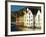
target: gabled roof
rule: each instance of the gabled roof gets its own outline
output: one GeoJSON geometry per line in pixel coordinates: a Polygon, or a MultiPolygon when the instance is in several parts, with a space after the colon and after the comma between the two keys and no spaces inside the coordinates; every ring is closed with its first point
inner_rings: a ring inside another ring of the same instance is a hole
{"type": "Polygon", "coordinates": [[[40,10],[38,10],[37,15],[40,15],[41,14],[40,10]]]}

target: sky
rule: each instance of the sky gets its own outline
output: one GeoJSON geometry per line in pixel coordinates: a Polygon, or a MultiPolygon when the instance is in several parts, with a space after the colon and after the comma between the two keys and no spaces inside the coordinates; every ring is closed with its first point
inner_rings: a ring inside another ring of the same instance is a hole
{"type": "Polygon", "coordinates": [[[11,5],[11,11],[17,11],[24,8],[26,6],[23,6],[11,5]]]}
{"type": "Polygon", "coordinates": [[[11,11],[17,11],[26,7],[30,9],[32,12],[32,13],[36,15],[37,12],[40,7],[36,7],[26,6],[21,6],[15,5],[11,5],[11,11]],[[33,8],[33,9],[32,10],[32,8],[33,8]],[[37,10],[37,8],[38,8],[38,9],[37,10]]]}

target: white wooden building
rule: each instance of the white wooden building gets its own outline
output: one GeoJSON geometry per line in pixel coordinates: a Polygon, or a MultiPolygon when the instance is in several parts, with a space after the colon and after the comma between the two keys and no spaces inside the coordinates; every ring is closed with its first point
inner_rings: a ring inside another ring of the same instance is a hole
{"type": "Polygon", "coordinates": [[[42,22],[41,16],[42,16],[40,11],[39,9],[35,18],[35,25],[36,27],[40,27],[41,25],[41,20],[42,22]]]}
{"type": "Polygon", "coordinates": [[[25,11],[24,18],[24,26],[31,27],[33,26],[33,16],[32,11],[27,8],[27,14],[25,11]]]}

